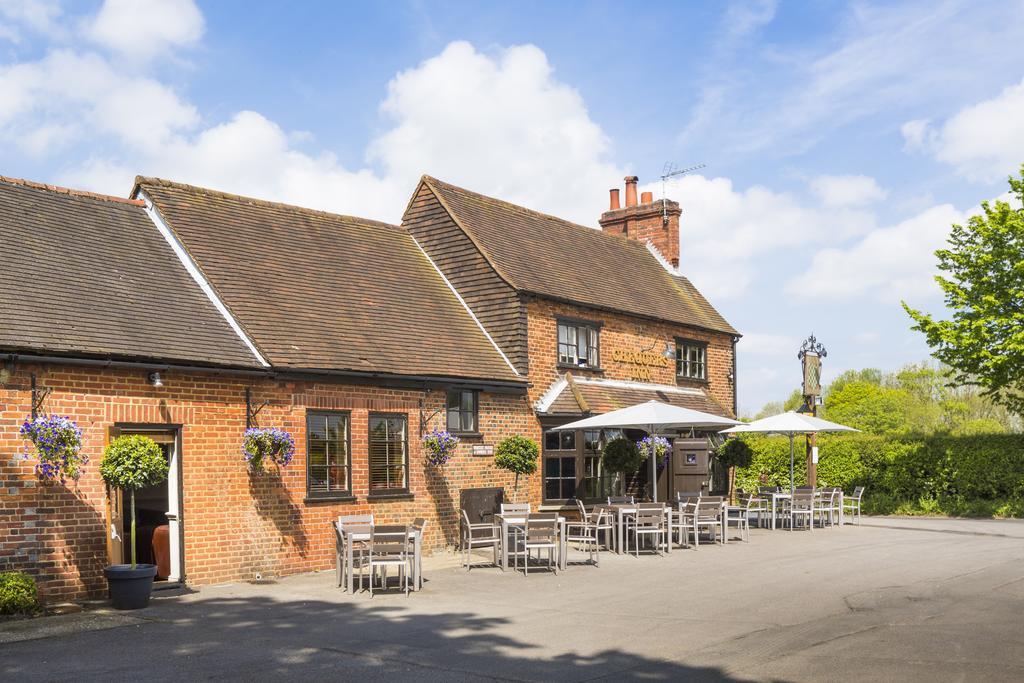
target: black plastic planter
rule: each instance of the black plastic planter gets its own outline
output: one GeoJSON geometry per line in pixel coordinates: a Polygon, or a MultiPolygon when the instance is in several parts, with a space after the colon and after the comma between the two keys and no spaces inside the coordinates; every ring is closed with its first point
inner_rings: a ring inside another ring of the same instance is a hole
{"type": "Polygon", "coordinates": [[[108,581],[109,592],[113,608],[121,610],[130,610],[144,608],[148,605],[157,568],[154,564],[137,564],[135,568],[128,564],[107,566],[103,571],[108,581]]]}

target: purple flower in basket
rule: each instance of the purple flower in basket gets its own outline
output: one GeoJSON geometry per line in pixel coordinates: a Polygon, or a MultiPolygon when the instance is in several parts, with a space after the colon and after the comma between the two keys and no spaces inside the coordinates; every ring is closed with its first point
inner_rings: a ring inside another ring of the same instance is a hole
{"type": "Polygon", "coordinates": [[[430,466],[443,466],[455,452],[456,447],[460,441],[459,438],[446,431],[435,429],[423,436],[423,444],[427,462],[430,466]]]}
{"type": "Polygon", "coordinates": [[[294,456],[295,446],[294,438],[287,431],[277,428],[250,428],[245,431],[242,452],[251,472],[258,474],[264,471],[264,462],[273,462],[282,467],[287,466],[294,456]]]}
{"type": "MultiPolygon", "coordinates": [[[[68,477],[76,481],[81,477],[82,466],[88,463],[88,457],[81,453],[82,441],[82,430],[68,417],[47,415],[24,421],[20,429],[20,435],[34,445],[39,462],[35,466],[36,476],[45,481],[59,480],[63,484],[68,477]]],[[[26,458],[29,452],[26,446],[26,458]]]]}
{"type": "Polygon", "coordinates": [[[668,440],[663,437],[657,436],[646,436],[637,443],[638,448],[644,459],[652,457],[657,458],[657,467],[659,471],[663,470],[667,465],[670,454],[670,444],[668,440]]]}

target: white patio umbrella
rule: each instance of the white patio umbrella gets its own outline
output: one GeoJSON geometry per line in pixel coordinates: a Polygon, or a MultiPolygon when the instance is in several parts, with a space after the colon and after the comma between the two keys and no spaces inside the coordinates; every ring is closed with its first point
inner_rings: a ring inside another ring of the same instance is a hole
{"type": "Polygon", "coordinates": [[[784,413],[764,418],[749,423],[741,424],[721,431],[722,434],[753,433],[758,433],[788,435],[790,442],[790,471],[791,493],[795,490],[794,481],[794,435],[799,434],[806,434],[824,432],[841,432],[846,431],[855,432],[859,430],[812,416],[807,414],[791,411],[784,413]]]}
{"type": "MultiPolygon", "coordinates": [[[[615,429],[632,429],[641,430],[650,435],[670,435],[679,431],[693,428],[716,429],[724,426],[739,425],[738,421],[729,418],[651,400],[647,402],[582,419],[554,428],[556,430],[615,429]]],[[[652,499],[656,501],[656,465],[653,458],[648,458],[651,462],[651,481],[652,499]]]]}

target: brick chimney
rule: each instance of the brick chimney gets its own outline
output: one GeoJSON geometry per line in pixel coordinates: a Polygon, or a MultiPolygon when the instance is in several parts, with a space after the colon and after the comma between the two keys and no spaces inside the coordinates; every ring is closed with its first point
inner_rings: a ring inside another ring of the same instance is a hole
{"type": "Polygon", "coordinates": [[[649,241],[674,268],[679,266],[680,235],[679,230],[681,211],[678,203],[670,200],[654,200],[652,192],[643,192],[639,204],[637,200],[637,188],[638,178],[634,176],[626,176],[625,207],[619,207],[619,191],[616,187],[610,191],[610,209],[603,213],[599,221],[601,228],[606,232],[619,234],[645,243],[649,241]]]}

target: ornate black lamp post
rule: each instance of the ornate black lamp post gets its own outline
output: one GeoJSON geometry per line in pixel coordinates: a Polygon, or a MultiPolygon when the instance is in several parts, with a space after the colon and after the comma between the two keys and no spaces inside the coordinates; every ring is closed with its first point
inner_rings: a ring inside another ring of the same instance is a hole
{"type": "MultiPolygon", "coordinates": [[[[818,402],[821,395],[821,360],[827,356],[827,351],[812,333],[802,344],[798,352],[798,357],[802,363],[802,373],[803,377],[802,390],[804,402],[799,411],[816,416],[818,402]]],[[[816,486],[816,467],[817,463],[816,434],[809,434],[807,438],[807,483],[811,486],[816,486]]]]}

